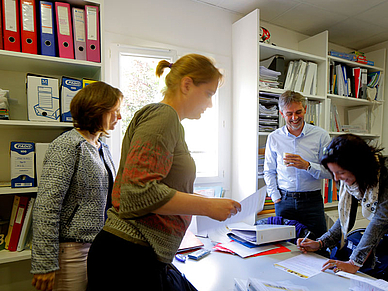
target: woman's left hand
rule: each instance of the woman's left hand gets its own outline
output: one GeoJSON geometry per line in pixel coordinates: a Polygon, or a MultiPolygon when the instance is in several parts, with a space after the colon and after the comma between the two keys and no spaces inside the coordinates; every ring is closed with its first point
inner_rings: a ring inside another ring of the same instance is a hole
{"type": "Polygon", "coordinates": [[[335,260],[331,260],[326,261],[321,271],[324,271],[328,269],[334,269],[332,270],[336,273],[340,271],[344,271],[345,272],[354,274],[355,273],[359,270],[359,267],[358,267],[351,262],[350,260],[345,262],[343,261],[335,260]]]}

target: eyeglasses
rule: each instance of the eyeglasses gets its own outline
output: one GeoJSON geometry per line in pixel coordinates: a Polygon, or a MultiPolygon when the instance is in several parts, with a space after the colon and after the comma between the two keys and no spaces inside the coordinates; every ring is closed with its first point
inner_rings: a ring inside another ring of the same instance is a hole
{"type": "Polygon", "coordinates": [[[323,154],[328,156],[332,155],[334,151],[333,152],[333,148],[329,148],[325,147],[323,150],[323,154]]]}

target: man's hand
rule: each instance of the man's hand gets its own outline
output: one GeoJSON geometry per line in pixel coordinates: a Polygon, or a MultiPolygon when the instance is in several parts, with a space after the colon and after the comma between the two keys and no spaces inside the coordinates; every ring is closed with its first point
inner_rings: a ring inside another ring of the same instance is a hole
{"type": "Polygon", "coordinates": [[[288,154],[283,158],[284,164],[288,167],[295,167],[299,169],[307,170],[310,164],[309,162],[304,160],[300,155],[294,154],[288,154]]]}

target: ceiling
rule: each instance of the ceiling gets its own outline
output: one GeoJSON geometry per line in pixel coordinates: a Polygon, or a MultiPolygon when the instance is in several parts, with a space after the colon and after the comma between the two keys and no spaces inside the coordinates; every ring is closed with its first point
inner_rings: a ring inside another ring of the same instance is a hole
{"type": "Polygon", "coordinates": [[[243,16],[257,8],[260,9],[260,20],[307,35],[311,36],[326,30],[329,30],[329,42],[349,48],[354,49],[362,49],[388,40],[388,0],[193,0],[204,3],[234,12],[243,16]]]}

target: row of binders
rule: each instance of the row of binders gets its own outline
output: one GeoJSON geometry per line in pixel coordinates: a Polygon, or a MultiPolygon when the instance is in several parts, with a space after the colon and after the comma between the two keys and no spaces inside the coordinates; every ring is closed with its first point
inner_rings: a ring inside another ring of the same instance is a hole
{"type": "Polygon", "coordinates": [[[342,63],[338,63],[333,61],[330,64],[330,82],[329,93],[341,96],[351,97],[363,99],[374,100],[378,100],[378,91],[380,83],[381,74],[380,71],[372,72],[368,73],[368,71],[366,68],[356,67],[351,67],[342,63]]]}
{"type": "Polygon", "coordinates": [[[5,249],[8,249],[10,251],[21,251],[25,249],[29,249],[31,245],[32,239],[32,211],[34,204],[36,198],[28,196],[15,195],[14,197],[11,215],[8,228],[7,234],[5,237],[5,249]]]}
{"type": "Polygon", "coordinates": [[[338,201],[339,196],[338,195],[338,190],[339,190],[336,182],[332,179],[324,179],[324,201],[325,205],[327,203],[331,203],[334,201],[338,201]]]}
{"type": "Polygon", "coordinates": [[[0,49],[12,51],[66,58],[100,62],[100,38],[99,15],[99,6],[87,5],[81,8],[69,6],[71,4],[64,2],[55,2],[28,0],[0,0],[2,3],[0,13],[2,20],[0,24],[0,49]]]}
{"type": "Polygon", "coordinates": [[[300,60],[289,61],[287,73],[285,80],[284,89],[289,90],[300,92],[303,94],[312,95],[317,95],[317,64],[313,62],[300,60]]]}

